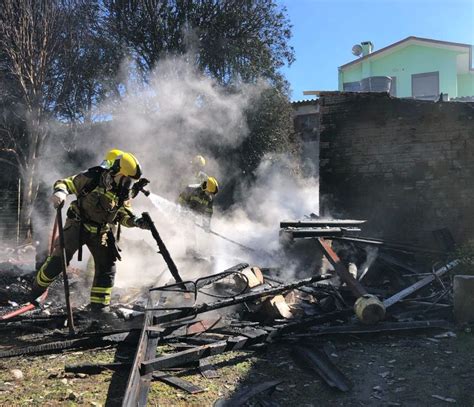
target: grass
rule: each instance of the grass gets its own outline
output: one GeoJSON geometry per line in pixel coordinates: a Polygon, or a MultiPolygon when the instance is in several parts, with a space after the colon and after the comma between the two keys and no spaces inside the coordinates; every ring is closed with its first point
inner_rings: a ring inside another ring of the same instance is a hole
{"type": "MultiPolygon", "coordinates": [[[[318,339],[315,345],[322,348],[330,344],[333,361],[354,385],[349,393],[340,393],[330,388],[313,372],[301,368],[291,357],[292,344],[272,344],[258,352],[232,352],[212,357],[212,361],[221,377],[214,379],[203,378],[194,368],[180,373],[179,377],[206,390],[201,393],[191,395],[160,382],[152,382],[148,406],[212,406],[216,400],[228,397],[240,389],[268,380],[282,380],[271,398],[281,405],[316,406],[377,406],[398,403],[404,406],[417,405],[444,406],[446,402],[431,398],[433,394],[454,398],[459,406],[474,406],[474,395],[471,389],[474,376],[474,334],[459,331],[456,338],[434,339],[435,332],[411,335],[348,336],[318,339]]],[[[115,349],[107,349],[25,358],[0,359],[0,406],[105,406],[108,392],[118,395],[125,386],[117,384],[116,374],[126,380],[127,372],[104,371],[100,374],[82,376],[64,373],[64,366],[68,364],[89,363],[105,363],[114,361],[115,349]],[[14,367],[23,371],[24,380],[14,381],[10,372],[14,367]]]]}

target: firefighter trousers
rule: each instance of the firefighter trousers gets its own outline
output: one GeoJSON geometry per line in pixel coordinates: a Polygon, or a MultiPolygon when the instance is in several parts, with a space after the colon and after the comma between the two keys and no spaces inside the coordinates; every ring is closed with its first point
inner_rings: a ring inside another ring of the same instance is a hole
{"type": "MultiPolygon", "coordinates": [[[[91,290],[90,302],[94,304],[108,305],[110,302],[111,293],[114,282],[116,267],[115,268],[116,257],[115,253],[110,246],[114,242],[109,242],[106,233],[91,233],[87,230],[83,229],[81,234],[81,225],[79,221],[67,219],[64,228],[64,240],[66,255],[66,261],[68,265],[77,250],[84,244],[88,247],[94,259],[95,266],[95,270],[93,282],[91,290]]],[[[38,289],[46,289],[57,277],[62,271],[60,256],[59,238],[55,240],[53,253],[47,259],[37,273],[35,283],[38,289]]]]}

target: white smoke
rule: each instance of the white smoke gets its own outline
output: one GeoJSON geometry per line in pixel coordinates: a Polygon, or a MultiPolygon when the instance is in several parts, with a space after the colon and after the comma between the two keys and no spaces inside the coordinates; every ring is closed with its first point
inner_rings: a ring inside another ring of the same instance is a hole
{"type": "Polygon", "coordinates": [[[368,246],[365,248],[366,254],[366,259],[362,265],[360,266],[358,274],[359,279],[360,279],[364,278],[370,269],[370,268],[374,262],[377,258],[378,254],[378,248],[368,246]]]}
{"type": "MultiPolygon", "coordinates": [[[[248,250],[214,235],[208,235],[197,229],[187,220],[174,213],[173,205],[182,187],[194,182],[188,163],[197,154],[205,155],[207,161],[205,172],[219,180],[221,190],[226,188],[225,172],[207,148],[211,144],[226,147],[238,145],[249,135],[244,114],[250,103],[266,86],[262,83],[246,85],[230,91],[219,86],[217,82],[193,69],[186,57],[175,57],[159,63],[144,85],[126,72],[127,62],[123,66],[123,77],[128,78],[118,97],[111,98],[101,105],[95,116],[109,119],[102,127],[105,131],[105,136],[87,140],[83,147],[95,156],[95,162],[99,165],[107,149],[116,148],[133,153],[140,161],[145,177],[151,179],[150,190],[156,195],[153,203],[141,193],[133,202],[134,211],[138,214],[146,210],[150,213],[183,278],[194,278],[200,275],[218,272],[239,262],[246,262],[262,266],[276,266],[279,261],[278,240],[279,222],[284,219],[299,219],[310,213],[319,213],[319,192],[318,179],[300,179],[288,170],[292,165],[290,157],[275,156],[264,159],[257,171],[255,184],[249,189],[242,188],[239,201],[223,214],[216,209],[212,222],[212,230],[254,250],[248,250]],[[194,238],[197,242],[200,254],[206,261],[191,261],[186,253],[194,238]]],[[[169,282],[170,276],[149,232],[143,230],[122,228],[122,261],[118,263],[116,286],[160,284],[169,282]]],[[[53,170],[54,179],[71,175],[62,168],[53,170]]]]}

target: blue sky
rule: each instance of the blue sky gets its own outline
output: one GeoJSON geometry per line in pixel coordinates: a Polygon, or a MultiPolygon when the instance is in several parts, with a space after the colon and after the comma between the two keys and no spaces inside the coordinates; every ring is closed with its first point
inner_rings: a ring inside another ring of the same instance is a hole
{"type": "Polygon", "coordinates": [[[337,67],[355,59],[350,50],[354,44],[369,40],[374,44],[375,50],[379,49],[412,35],[440,40],[474,44],[474,0],[276,0],[287,8],[287,13],[293,26],[293,36],[291,43],[295,49],[296,60],[289,69],[284,67],[283,72],[291,84],[293,101],[311,98],[303,95],[303,90],[337,90],[337,67]]]}

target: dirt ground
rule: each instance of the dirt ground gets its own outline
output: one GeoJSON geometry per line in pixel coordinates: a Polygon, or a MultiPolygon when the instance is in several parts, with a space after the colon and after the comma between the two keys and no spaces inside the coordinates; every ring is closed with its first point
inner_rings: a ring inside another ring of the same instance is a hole
{"type": "MultiPolygon", "coordinates": [[[[458,330],[454,334],[443,335],[444,331],[437,330],[416,334],[345,335],[304,339],[303,344],[311,343],[326,351],[333,361],[352,383],[352,389],[345,394],[327,386],[318,375],[300,366],[291,356],[291,351],[297,342],[292,341],[270,345],[257,351],[234,352],[212,358],[220,377],[215,379],[205,379],[193,367],[176,375],[203,388],[203,392],[192,395],[159,382],[152,383],[148,406],[212,406],[217,400],[228,397],[241,389],[264,381],[277,380],[282,381],[271,395],[265,395],[262,402],[254,398],[248,405],[268,405],[269,400],[279,406],[441,406],[452,404],[460,406],[474,406],[474,333],[458,330]]],[[[119,405],[128,374],[127,370],[117,372],[107,371],[94,375],[64,373],[64,365],[91,362],[110,362],[114,360],[115,349],[92,350],[33,357],[18,357],[0,360],[0,406],[111,406],[119,405]],[[20,369],[24,375],[23,379],[15,381],[11,369],[20,369]]],[[[8,338],[4,335],[0,343],[6,344],[8,338]]]]}

